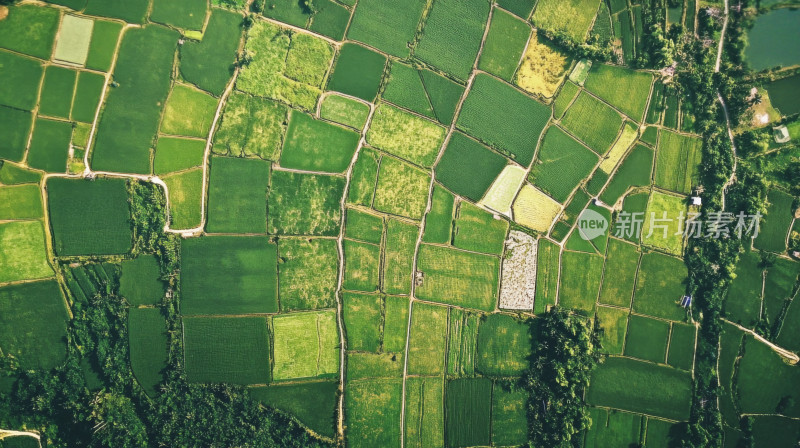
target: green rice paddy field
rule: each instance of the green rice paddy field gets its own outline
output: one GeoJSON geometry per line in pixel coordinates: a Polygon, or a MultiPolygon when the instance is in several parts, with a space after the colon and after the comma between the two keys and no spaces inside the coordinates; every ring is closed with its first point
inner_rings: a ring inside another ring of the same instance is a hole
{"type": "MultiPolygon", "coordinates": [[[[758,158],[739,160],[742,171],[728,191],[727,208],[739,206],[738,187],[766,175],[764,215],[757,238],[729,248],[684,237],[678,223],[689,211],[709,212],[720,203],[712,177],[725,171],[706,131],[716,116],[701,110],[705,93],[690,94],[685,75],[685,53],[705,31],[703,19],[679,50],[674,89],[655,68],[646,26],[668,20],[665,42],[676,39],[678,16],[694,20],[695,1],[671,11],[619,0],[320,0],[305,2],[290,0],[51,0],[0,7],[0,413],[3,429],[36,431],[43,446],[121,445],[108,440],[124,420],[126,443],[138,446],[302,446],[458,448],[557,445],[530,440],[542,427],[527,418],[557,404],[557,396],[531,397],[528,379],[540,374],[547,335],[542,315],[560,308],[597,330],[599,362],[576,397],[592,422],[565,444],[584,447],[675,446],[704,403],[703,382],[719,375],[719,410],[707,408],[709,421],[722,421],[723,446],[792,446],[800,438],[797,367],[785,360],[799,351],[800,311],[797,294],[800,264],[791,258],[797,201],[789,167],[797,153],[791,143],[758,158]],[[547,99],[515,86],[519,78],[539,79],[552,87],[547,99]],[[594,239],[586,237],[585,211],[595,212],[609,223],[594,239]],[[706,275],[713,271],[722,313],[708,312],[706,275]],[[642,233],[622,234],[621,212],[640,213],[642,233]],[[552,55],[526,51],[533,39],[554,43],[552,55]],[[719,348],[718,372],[707,360],[719,348]],[[703,207],[691,205],[690,194],[703,197],[703,207]],[[708,319],[721,319],[718,339],[708,319]],[[684,295],[694,296],[691,308],[679,305],[684,295]]],[[[748,119],[738,119],[737,143],[746,137],[748,119]]],[[[723,63],[726,80],[743,82],[723,63]]],[[[0,447],[17,446],[14,438],[3,436],[0,447]]]]}

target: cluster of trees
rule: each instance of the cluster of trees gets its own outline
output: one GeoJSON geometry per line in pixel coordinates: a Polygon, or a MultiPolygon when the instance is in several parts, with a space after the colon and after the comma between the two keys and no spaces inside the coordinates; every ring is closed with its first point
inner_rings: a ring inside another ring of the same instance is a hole
{"type": "Polygon", "coordinates": [[[684,33],[684,28],[680,25],[673,25],[665,32],[663,1],[657,0],[647,0],[642,3],[643,34],[641,41],[641,51],[638,51],[635,66],[642,68],[653,68],[657,69],[670,66],[675,62],[675,54],[677,45],[684,33]]]}
{"type": "MultiPolygon", "coordinates": [[[[332,444],[314,438],[294,420],[274,410],[264,407],[250,396],[246,388],[237,386],[188,384],[182,366],[182,342],[178,312],[179,292],[163,300],[162,309],[167,321],[170,342],[168,367],[163,372],[164,379],[159,395],[149,399],[135,380],[130,367],[128,352],[127,304],[114,287],[89,299],[89,305],[76,310],[68,330],[68,356],[64,365],[52,371],[20,371],[13,359],[0,357],[0,371],[12,377],[13,385],[7,393],[0,392],[0,427],[34,429],[40,431],[47,446],[70,448],[88,447],[131,448],[168,446],[179,447],[231,447],[238,446],[322,448],[332,444]],[[95,366],[101,385],[98,390],[89,390],[86,379],[87,366],[95,366]]],[[[166,214],[166,200],[162,190],[153,184],[132,181],[129,185],[135,240],[134,254],[156,254],[161,262],[163,278],[175,287],[179,273],[179,239],[163,232],[166,214]]]]}
{"type": "Polygon", "coordinates": [[[600,360],[600,346],[598,329],[589,318],[555,307],[536,320],[532,328],[534,344],[530,368],[522,380],[523,386],[529,393],[528,414],[530,446],[567,448],[581,445],[581,433],[588,428],[590,421],[583,397],[585,388],[589,385],[590,375],[600,360]]]}

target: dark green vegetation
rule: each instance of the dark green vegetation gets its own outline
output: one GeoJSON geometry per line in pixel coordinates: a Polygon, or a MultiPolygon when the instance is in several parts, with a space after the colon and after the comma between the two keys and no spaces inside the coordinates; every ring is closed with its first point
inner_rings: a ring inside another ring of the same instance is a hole
{"type": "Polygon", "coordinates": [[[759,229],[759,234],[754,243],[754,247],[764,250],[779,253],[786,252],[786,236],[792,223],[793,215],[793,197],[779,190],[771,190],[768,195],[767,199],[770,205],[767,210],[767,214],[759,229]]]}
{"type": "Polygon", "coordinates": [[[266,233],[267,190],[269,183],[270,167],[267,162],[259,160],[222,157],[214,157],[211,161],[209,188],[208,218],[207,231],[211,233],[266,233]]]}
{"type": "Polygon", "coordinates": [[[40,62],[10,52],[0,51],[0,64],[4,69],[4,82],[0,84],[0,104],[18,109],[31,110],[36,106],[39,86],[40,81],[43,75],[43,68],[40,62]]]}
{"type": "Polygon", "coordinates": [[[86,14],[121,19],[129,23],[140,24],[144,23],[148,10],[150,0],[89,0],[84,11],[86,14]]]}
{"type": "Polygon", "coordinates": [[[452,135],[443,155],[436,167],[436,179],[453,192],[477,202],[480,200],[507,163],[505,158],[465,135],[457,132],[452,135]]]}
{"type": "Polygon", "coordinates": [[[670,338],[670,345],[667,359],[667,363],[677,368],[685,370],[692,370],[693,362],[695,347],[695,340],[696,328],[692,325],[673,323],[670,338]]]}
{"type": "Polygon", "coordinates": [[[643,119],[653,77],[649,73],[633,71],[625,68],[602,64],[594,64],[585,85],[586,89],[603,99],[637,122],[643,119]]]}
{"type": "Polygon", "coordinates": [[[4,139],[0,140],[0,158],[7,160],[22,161],[30,132],[32,123],[32,115],[31,113],[3,106],[0,106],[0,132],[4,134],[4,139]]]}
{"type": "Polygon", "coordinates": [[[654,162],[654,151],[643,145],[636,145],[624,160],[600,196],[600,200],[607,204],[614,204],[632,187],[646,186],[650,183],[653,164],[654,162]]]}
{"type": "Polygon", "coordinates": [[[331,381],[314,382],[293,384],[279,384],[251,389],[250,393],[253,398],[268,406],[275,408],[297,418],[305,425],[314,431],[324,436],[334,437],[334,426],[336,402],[338,383],[331,381]]]}
{"type": "Polygon", "coordinates": [[[166,322],[159,309],[135,308],[129,311],[128,322],[131,368],[137,380],[149,396],[155,396],[157,387],[162,381],[162,371],[167,367],[168,355],[167,351],[168,339],[166,332],[166,322]]]}
{"type": "Polygon", "coordinates": [[[218,236],[187,240],[181,246],[182,273],[181,280],[181,288],[183,296],[182,313],[189,315],[216,315],[229,314],[272,313],[278,310],[277,259],[277,247],[265,237],[227,237],[218,236]]]}
{"type": "Polygon", "coordinates": [[[183,326],[185,342],[186,374],[188,382],[200,383],[263,384],[269,381],[269,344],[266,321],[264,317],[214,318],[197,317],[183,319],[183,326]]]}
{"type": "Polygon", "coordinates": [[[45,78],[39,102],[39,112],[45,115],[62,118],[69,118],[70,112],[77,75],[76,71],[57,66],[49,66],[45,71],[45,78]]]}
{"type": "Polygon", "coordinates": [[[490,445],[490,439],[492,382],[486,378],[455,379],[447,383],[446,402],[446,408],[447,412],[445,433],[449,446],[460,447],[490,445]]]}
{"type": "Polygon", "coordinates": [[[505,240],[509,225],[505,220],[493,217],[494,215],[468,202],[460,202],[453,228],[454,235],[453,244],[457,248],[499,256],[503,254],[505,240]]]}
{"type": "Polygon", "coordinates": [[[205,153],[206,143],[201,140],[161,136],[158,140],[154,164],[154,174],[161,175],[173,172],[182,171],[202,165],[205,153]]]}
{"type": "Polygon", "coordinates": [[[22,369],[51,369],[63,363],[67,350],[66,339],[69,316],[65,307],[65,303],[57,281],[48,280],[39,282],[0,287],[0,347],[6,356],[14,356],[22,369]]]}
{"type": "Polygon", "coordinates": [[[243,18],[238,14],[218,9],[213,9],[201,42],[187,42],[180,48],[180,72],[186,80],[217,96],[223,92],[233,72],[233,64],[241,35],[240,25],[243,18]]]}
{"type": "Polygon", "coordinates": [[[172,63],[177,43],[178,34],[160,27],[150,26],[126,31],[114,72],[115,79],[119,86],[109,93],[98,127],[96,143],[91,166],[96,170],[126,172],[145,174],[150,172],[150,150],[159,125],[161,107],[168,94],[172,63]]]}
{"type": "Polygon", "coordinates": [[[72,104],[71,119],[87,123],[93,122],[95,117],[102,93],[106,86],[105,79],[103,76],[91,72],[83,71],[79,73],[74,99],[72,104]]]}
{"type": "Polygon", "coordinates": [[[423,241],[429,243],[434,243],[445,244],[451,241],[453,215],[454,205],[454,197],[450,192],[438,185],[434,185],[431,201],[431,208],[425,219],[425,231],[423,237],[423,241]]]}
{"type": "Polygon", "coordinates": [[[342,46],[327,87],[330,90],[336,91],[372,102],[378,92],[386,63],[386,57],[360,45],[347,43],[342,46]]]}
{"type": "Polygon", "coordinates": [[[30,167],[49,172],[62,173],[66,170],[66,166],[72,133],[72,126],[69,122],[50,120],[42,118],[38,118],[35,122],[33,136],[30,144],[27,161],[30,167]]]}
{"type": "Polygon", "coordinates": [[[664,319],[681,320],[685,314],[684,310],[678,305],[686,290],[685,282],[688,275],[687,268],[682,260],[654,252],[643,254],[639,268],[633,305],[633,311],[664,319]]]}
{"type": "Polygon", "coordinates": [[[496,148],[525,167],[531,162],[536,148],[533,142],[537,141],[551,114],[550,109],[525,95],[512,87],[487,75],[477,75],[471,90],[462,106],[457,125],[467,133],[496,148]]]}
{"type": "Polygon", "coordinates": [[[119,38],[123,25],[118,22],[95,20],[92,32],[92,37],[86,63],[87,68],[103,71],[108,71],[111,67],[119,38]]]}
{"type": "Polygon", "coordinates": [[[451,124],[455,114],[455,109],[465,90],[463,86],[426,69],[417,69],[393,60],[388,78],[382,95],[385,100],[438,121],[446,125],[451,124]]]}
{"type": "Polygon", "coordinates": [[[121,274],[119,280],[119,295],[127,299],[130,304],[135,306],[144,305],[156,305],[160,304],[165,292],[164,282],[160,279],[161,275],[161,268],[157,259],[152,256],[141,256],[131,260],[127,260],[121,264],[121,274]]]}
{"type": "Polygon", "coordinates": [[[597,153],[602,154],[609,150],[618,135],[623,122],[622,117],[605,103],[582,91],[567,111],[562,122],[565,129],[574,135],[597,153]]]}
{"type": "Polygon", "coordinates": [[[565,202],[579,182],[587,177],[598,161],[598,156],[575,140],[559,128],[554,126],[549,128],[546,133],[541,147],[528,179],[543,191],[548,193],[558,202],[565,202]]]}
{"type": "Polygon", "coordinates": [[[466,80],[471,72],[479,51],[489,13],[490,5],[482,1],[465,3],[458,0],[435,0],[432,7],[427,16],[422,36],[416,47],[414,56],[462,80],[466,80]]]}
{"type": "Polygon", "coordinates": [[[657,320],[637,315],[630,315],[629,324],[627,331],[627,339],[624,354],[631,357],[651,361],[657,363],[664,363],[666,358],[667,350],[667,343],[669,338],[670,328],[670,324],[665,321],[657,320]]]}
{"type": "Polygon", "coordinates": [[[205,20],[207,4],[206,0],[185,0],[178,3],[167,0],[153,0],[149,18],[151,21],[170,25],[178,28],[190,30],[202,30],[205,20]]]}
{"type": "Polygon", "coordinates": [[[359,2],[353,16],[347,38],[365,43],[394,56],[402,58],[409,55],[408,45],[414,38],[416,29],[424,10],[426,4],[425,0],[403,0],[388,2],[381,0],[366,0],[359,2]]]}
{"type": "Polygon", "coordinates": [[[125,181],[121,179],[99,178],[93,181],[51,178],[46,185],[48,195],[50,226],[52,228],[55,252],[60,256],[87,255],[105,255],[126,253],[131,249],[132,235],[130,222],[131,212],[128,203],[128,194],[125,181]]]}
{"type": "Polygon", "coordinates": [[[281,166],[288,168],[310,171],[319,171],[335,173],[340,173],[345,171],[349,165],[359,143],[360,135],[348,129],[315,119],[311,116],[300,112],[292,112],[280,159],[281,166]]]}

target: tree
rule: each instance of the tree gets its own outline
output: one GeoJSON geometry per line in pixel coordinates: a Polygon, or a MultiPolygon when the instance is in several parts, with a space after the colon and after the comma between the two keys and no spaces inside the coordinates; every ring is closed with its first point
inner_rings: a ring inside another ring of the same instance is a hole
{"type": "Polygon", "coordinates": [[[523,379],[523,386],[531,393],[528,405],[530,445],[538,447],[571,447],[578,443],[579,434],[588,427],[590,422],[583,398],[584,389],[588,386],[591,372],[600,360],[599,347],[599,335],[589,318],[571,313],[556,307],[545,314],[533,328],[535,345],[532,356],[531,367],[523,379]]]}

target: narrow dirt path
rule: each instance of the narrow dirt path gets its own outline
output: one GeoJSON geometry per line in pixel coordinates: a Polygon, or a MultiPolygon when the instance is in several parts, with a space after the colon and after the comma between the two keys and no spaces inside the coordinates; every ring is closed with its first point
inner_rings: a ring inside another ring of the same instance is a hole
{"type": "Polygon", "coordinates": [[[800,357],[796,354],[769,341],[754,331],[723,318],[722,320],[727,323],[736,327],[742,331],[752,336],[756,339],[768,346],[775,352],[788,360],[793,364],[800,362],[800,357]]]}

